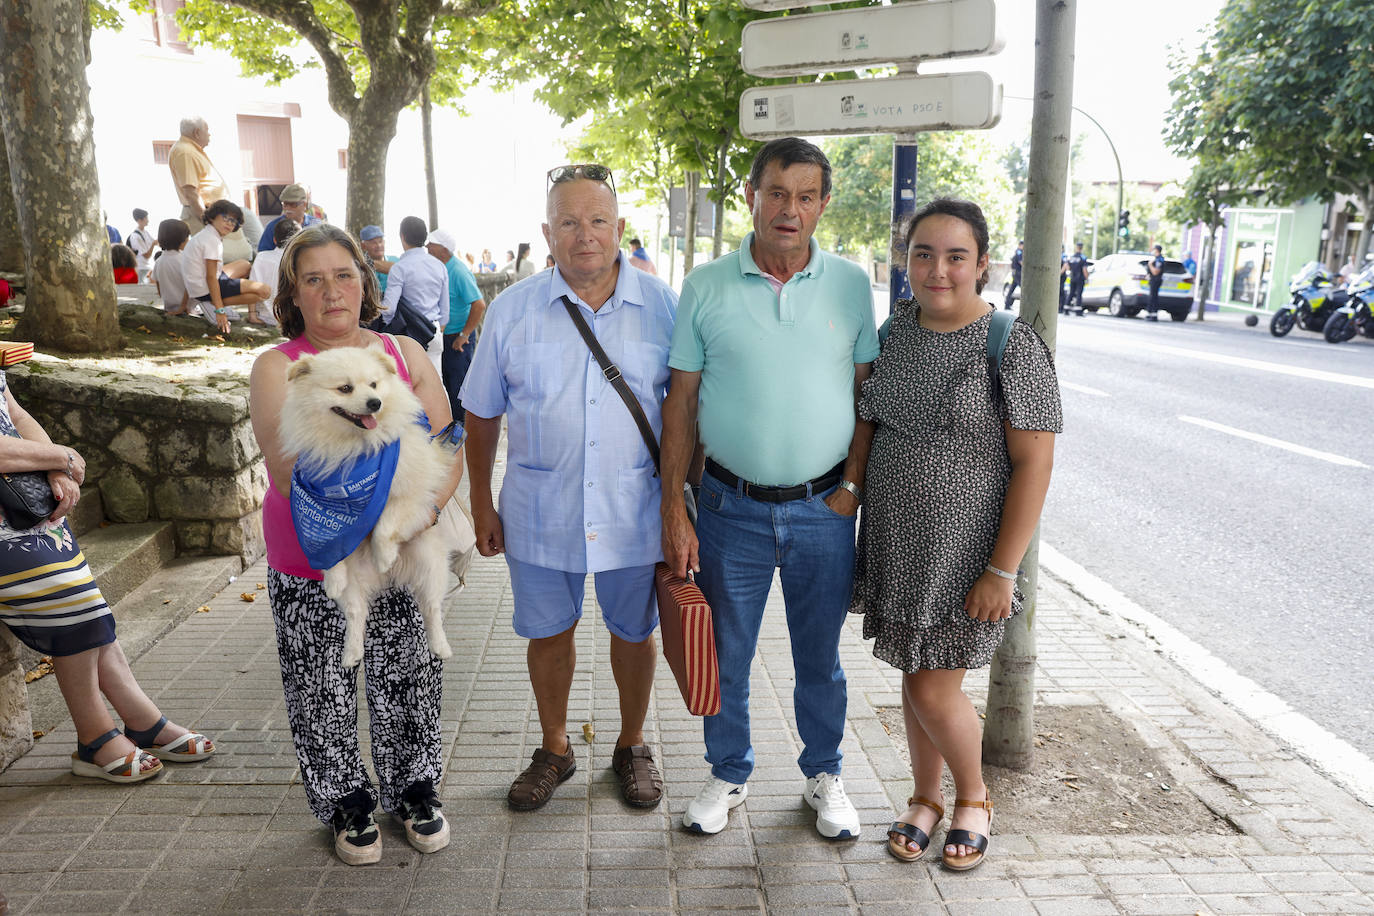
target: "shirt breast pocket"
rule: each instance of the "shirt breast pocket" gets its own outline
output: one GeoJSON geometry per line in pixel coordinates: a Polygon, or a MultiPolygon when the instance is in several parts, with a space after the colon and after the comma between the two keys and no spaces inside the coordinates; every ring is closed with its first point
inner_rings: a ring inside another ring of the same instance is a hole
{"type": "Polygon", "coordinates": [[[561,374],[563,345],[559,342],[537,342],[511,346],[508,370],[508,382],[513,399],[522,396],[532,398],[541,398],[557,391],[561,374]]]}
{"type": "Polygon", "coordinates": [[[622,372],[641,395],[649,395],[656,401],[668,381],[669,373],[667,364],[669,351],[668,347],[642,341],[629,341],[624,344],[619,364],[622,372]]]}

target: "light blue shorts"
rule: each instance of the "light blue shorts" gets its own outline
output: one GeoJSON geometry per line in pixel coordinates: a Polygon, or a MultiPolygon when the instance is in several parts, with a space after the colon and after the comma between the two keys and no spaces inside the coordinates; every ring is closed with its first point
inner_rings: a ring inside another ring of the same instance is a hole
{"type": "MultiPolygon", "coordinates": [[[[564,632],[581,620],[586,574],[561,571],[522,562],[505,554],[511,577],[514,602],[513,626],[517,634],[526,639],[548,638],[564,632]]],[[[611,633],[628,642],[639,643],[651,636],[658,622],[653,564],[595,573],[595,590],[605,624],[611,633]]]]}

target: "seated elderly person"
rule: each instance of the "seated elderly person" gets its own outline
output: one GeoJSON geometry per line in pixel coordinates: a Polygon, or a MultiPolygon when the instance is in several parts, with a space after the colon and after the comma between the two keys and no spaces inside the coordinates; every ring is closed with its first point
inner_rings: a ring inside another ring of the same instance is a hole
{"type": "Polygon", "coordinates": [[[0,621],[28,648],[51,657],[54,674],[75,726],[77,746],[70,763],[72,774],[119,783],[141,782],[160,773],[164,762],[196,762],[214,754],[214,744],[205,736],[172,723],[138,685],[116,636],[114,618],[65,519],[80,498],[86,462],[74,449],[53,443],[39,423],[18,404],[0,370],[0,471],[13,477],[36,471],[49,486],[55,508],[45,517],[24,516],[18,507],[0,508],[0,621]],[[105,702],[109,702],[123,722],[123,732],[115,727],[105,702]]]}

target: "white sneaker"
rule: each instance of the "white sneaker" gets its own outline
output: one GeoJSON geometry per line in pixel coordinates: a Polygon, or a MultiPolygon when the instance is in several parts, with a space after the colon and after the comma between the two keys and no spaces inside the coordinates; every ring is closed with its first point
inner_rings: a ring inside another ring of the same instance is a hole
{"type": "Polygon", "coordinates": [[[857,812],[847,797],[840,776],[836,774],[822,773],[807,779],[803,798],[817,813],[816,828],[822,836],[831,839],[853,839],[859,836],[861,825],[857,812]]]}
{"type": "Polygon", "coordinates": [[[685,810],[682,821],[684,828],[697,833],[712,834],[718,833],[726,826],[729,811],[746,800],[748,792],[746,784],[735,784],[711,776],[685,810]]]}

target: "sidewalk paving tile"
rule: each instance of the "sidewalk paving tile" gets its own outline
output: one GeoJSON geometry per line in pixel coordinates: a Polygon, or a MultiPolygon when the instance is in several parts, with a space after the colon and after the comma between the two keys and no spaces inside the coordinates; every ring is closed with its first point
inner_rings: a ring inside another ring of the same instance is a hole
{"type": "MultiPolygon", "coordinates": [[[[69,775],[72,725],[61,723],[0,777],[0,883],[14,916],[48,913],[184,913],[188,888],[201,912],[329,913],[820,913],[1070,916],[1106,914],[1374,912],[1374,815],[1164,661],[1133,628],[1087,604],[1051,576],[1040,576],[1036,692],[1040,704],[1105,705],[1186,771],[1169,776],[1177,791],[1190,791],[1242,831],[1233,835],[1070,836],[1045,833],[995,834],[988,862],[970,875],[946,872],[935,853],[912,865],[894,861],[885,850],[885,828],[910,792],[910,774],[873,708],[900,705],[901,674],[872,658],[857,618],[846,620],[841,650],[850,685],[843,779],[864,825],[859,840],[828,842],[815,834],[813,812],[802,803],[790,652],[777,585],[770,597],[751,682],[757,764],[747,800],[714,837],[689,834],[679,827],[682,812],[707,774],[699,720],[686,714],[667,666],[660,663],[644,734],[665,777],[665,799],[655,810],[626,809],[608,767],[618,718],[617,692],[608,662],[609,641],[590,590],[575,642],[578,659],[567,720],[580,769],[539,813],[511,812],[504,792],[539,743],[538,719],[525,666],[525,642],[511,632],[509,584],[503,561],[478,559],[463,590],[446,599],[447,624],[456,653],[444,673],[446,774],[438,790],[454,833],[449,849],[424,857],[409,847],[396,820],[380,816],[384,851],[381,865],[351,869],[336,861],[330,837],[305,804],[281,694],[272,622],[266,598],[244,603],[238,594],[267,579],[261,562],[170,632],[133,666],[142,683],[175,719],[214,736],[220,752],[204,764],[173,766],[149,784],[125,787],[91,783],[69,775]],[[584,721],[597,729],[591,744],[581,736],[584,721]]],[[[986,703],[986,676],[973,676],[967,686],[976,703],[986,703]]],[[[367,754],[367,713],[360,686],[359,733],[367,754]]]]}

